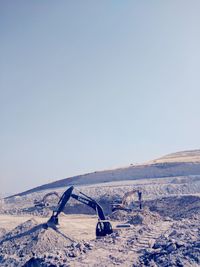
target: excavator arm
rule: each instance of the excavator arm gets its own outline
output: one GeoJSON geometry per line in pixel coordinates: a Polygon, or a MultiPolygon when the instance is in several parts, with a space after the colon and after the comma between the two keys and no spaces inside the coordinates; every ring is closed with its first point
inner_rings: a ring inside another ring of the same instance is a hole
{"type": "Polygon", "coordinates": [[[82,195],[79,195],[72,193],[74,187],[72,186],[66,190],[63,194],[58,203],[58,207],[57,208],[53,213],[50,219],[48,220],[47,225],[52,227],[55,228],[58,223],[58,217],[60,213],[64,210],[66,204],[70,198],[70,197],[90,207],[96,211],[98,216],[98,222],[96,228],[96,236],[105,236],[112,233],[113,232],[112,227],[109,221],[106,220],[102,207],[93,199],[81,192],[78,192],[82,195]]]}
{"type": "Polygon", "coordinates": [[[115,204],[115,202],[112,206],[112,210],[113,212],[117,210],[122,210],[130,212],[132,210],[128,208],[127,207],[130,201],[132,201],[132,197],[136,194],[137,194],[139,205],[139,209],[142,209],[142,192],[140,190],[136,189],[133,190],[128,192],[124,194],[123,199],[122,197],[122,201],[119,205],[119,203],[115,204]]]}
{"type": "Polygon", "coordinates": [[[98,216],[98,221],[96,227],[96,237],[105,236],[112,233],[113,232],[111,223],[107,220],[106,219],[102,208],[95,200],[80,192],[80,194],[84,196],[82,196],[74,194],[71,194],[71,197],[84,204],[90,207],[96,211],[98,216]]]}
{"type": "Polygon", "coordinates": [[[70,198],[73,190],[75,188],[72,186],[66,190],[61,197],[58,203],[56,210],[54,210],[52,215],[50,219],[48,220],[47,225],[52,227],[56,227],[54,226],[58,225],[58,218],[59,214],[63,211],[66,204],[70,198]]]}
{"type": "Polygon", "coordinates": [[[102,208],[96,201],[89,198],[84,197],[74,194],[72,194],[71,197],[84,204],[90,207],[96,211],[98,216],[99,220],[105,220],[105,216],[102,208]]]}
{"type": "Polygon", "coordinates": [[[34,202],[34,206],[37,208],[42,208],[47,207],[49,206],[48,199],[49,198],[52,196],[57,197],[58,200],[60,198],[58,193],[56,192],[51,192],[47,193],[46,195],[44,195],[43,199],[39,200],[35,199],[34,202]]]}

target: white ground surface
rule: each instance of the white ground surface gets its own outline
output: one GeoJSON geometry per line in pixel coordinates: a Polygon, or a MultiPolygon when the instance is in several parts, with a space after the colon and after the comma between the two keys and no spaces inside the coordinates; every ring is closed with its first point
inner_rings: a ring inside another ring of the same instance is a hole
{"type": "MultiPolygon", "coordinates": [[[[90,240],[95,238],[95,229],[97,221],[97,220],[96,216],[78,215],[66,215],[62,214],[59,218],[59,230],[68,236],[74,238],[72,239],[81,240],[90,240]]],[[[2,215],[0,215],[0,227],[6,229],[6,231],[10,231],[11,230],[20,224],[25,222],[30,219],[34,218],[37,222],[38,224],[48,222],[46,221],[50,218],[48,217],[42,217],[28,215],[24,216],[2,215]]]]}

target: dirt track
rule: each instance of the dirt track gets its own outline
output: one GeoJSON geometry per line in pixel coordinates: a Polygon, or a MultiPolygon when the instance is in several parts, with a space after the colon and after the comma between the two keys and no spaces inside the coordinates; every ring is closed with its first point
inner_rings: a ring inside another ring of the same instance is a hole
{"type": "MultiPolygon", "coordinates": [[[[59,221],[60,225],[59,230],[69,236],[71,236],[75,239],[80,240],[90,240],[95,238],[95,229],[97,221],[97,220],[96,216],[78,215],[61,215],[59,219],[59,221]]],[[[9,231],[17,226],[22,223],[34,217],[34,219],[39,223],[37,224],[44,223],[50,218],[48,217],[45,218],[43,217],[27,215],[22,216],[4,215],[0,215],[0,227],[6,229],[4,230],[9,231]]]]}

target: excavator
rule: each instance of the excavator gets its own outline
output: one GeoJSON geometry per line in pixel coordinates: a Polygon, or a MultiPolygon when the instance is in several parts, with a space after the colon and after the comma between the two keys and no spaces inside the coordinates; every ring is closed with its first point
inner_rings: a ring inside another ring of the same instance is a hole
{"type": "Polygon", "coordinates": [[[108,220],[107,221],[102,208],[96,201],[80,191],[79,194],[76,194],[72,193],[75,187],[71,186],[64,192],[59,201],[56,209],[53,211],[52,215],[48,221],[46,225],[49,227],[56,229],[59,224],[58,217],[60,213],[64,210],[66,203],[70,200],[68,199],[72,198],[90,207],[96,211],[98,216],[98,221],[96,227],[96,236],[99,237],[105,236],[113,233],[113,231],[111,223],[108,220]]]}
{"type": "Polygon", "coordinates": [[[128,206],[132,201],[134,195],[136,194],[138,199],[139,204],[139,208],[141,211],[142,207],[142,194],[141,190],[137,189],[133,189],[133,190],[126,193],[124,195],[122,199],[121,203],[115,203],[117,202],[112,203],[112,212],[119,210],[123,210],[129,212],[133,211],[131,210],[133,209],[128,208],[128,206]]]}
{"type": "Polygon", "coordinates": [[[37,201],[39,200],[34,200],[34,206],[38,208],[42,208],[50,206],[49,205],[49,201],[47,200],[50,200],[54,195],[54,200],[56,196],[57,199],[61,198],[60,197],[58,193],[54,191],[54,192],[47,193],[43,198],[44,199],[37,201]]]}

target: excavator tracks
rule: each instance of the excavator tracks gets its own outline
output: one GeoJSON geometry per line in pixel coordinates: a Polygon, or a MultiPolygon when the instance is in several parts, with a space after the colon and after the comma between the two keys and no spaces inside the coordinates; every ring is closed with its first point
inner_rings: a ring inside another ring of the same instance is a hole
{"type": "MultiPolygon", "coordinates": [[[[151,249],[155,242],[157,238],[164,234],[171,226],[173,222],[169,221],[163,221],[161,220],[147,228],[147,230],[140,234],[137,239],[134,238],[135,234],[140,228],[142,226],[137,226],[127,230],[122,231],[119,235],[114,238],[110,237],[105,238],[101,240],[95,241],[92,242],[93,249],[86,255],[82,257],[81,261],[78,266],[90,266],[87,264],[91,264],[91,266],[99,267],[116,266],[125,266],[130,267],[135,266],[139,266],[139,258],[142,254],[145,249],[151,249]],[[96,262],[92,265],[94,260],[98,257],[98,263],[96,262]]],[[[70,266],[75,266],[74,264],[70,266]]]]}
{"type": "Polygon", "coordinates": [[[143,249],[152,248],[157,238],[164,234],[170,227],[172,224],[172,222],[166,221],[162,222],[162,224],[158,223],[152,227],[154,228],[149,232],[144,233],[136,243],[135,242],[131,248],[131,251],[133,251],[137,253],[141,253],[139,252],[143,250],[143,249]]]}

